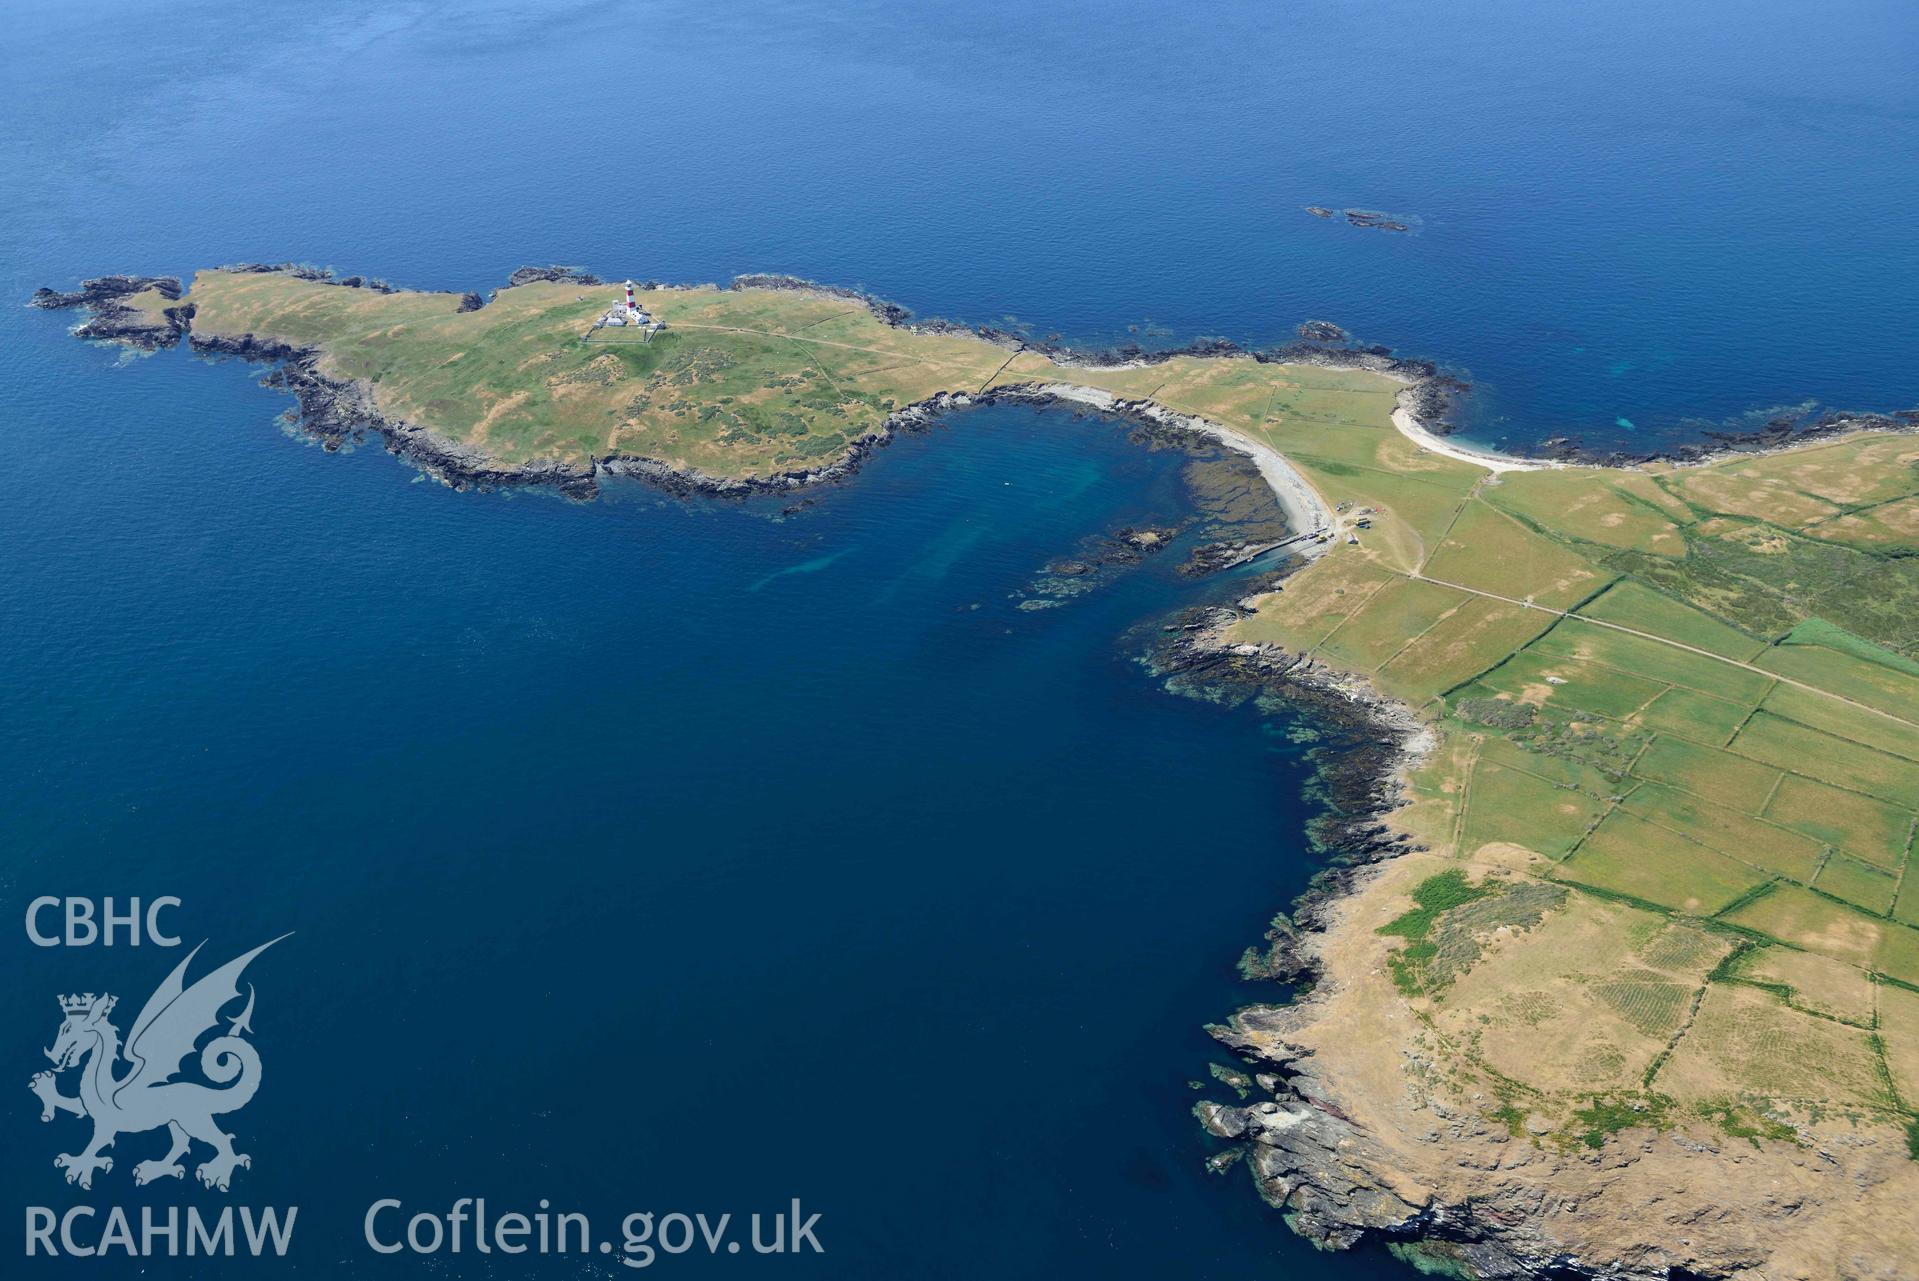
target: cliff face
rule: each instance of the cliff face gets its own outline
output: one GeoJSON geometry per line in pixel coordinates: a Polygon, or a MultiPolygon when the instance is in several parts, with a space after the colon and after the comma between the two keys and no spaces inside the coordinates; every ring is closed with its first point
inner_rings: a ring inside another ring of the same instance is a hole
{"type": "Polygon", "coordinates": [[[1331,1248],[1347,1248],[1368,1237],[1410,1244],[1416,1252],[1487,1278],[1577,1277],[1682,1278],[1910,1278],[1919,1255],[1919,1222],[1909,1209],[1919,1191],[1919,1171],[1898,1131],[1835,1117],[1801,1126],[1797,1141],[1753,1140],[1694,1126],[1665,1130],[1625,1128],[1596,1149],[1557,1143],[1538,1125],[1488,1119],[1495,1102],[1479,1082],[1456,1078],[1434,1050],[1432,1027],[1394,989],[1387,962],[1394,945],[1376,929],[1400,911],[1413,884],[1450,861],[1415,852],[1346,873],[1343,896],[1313,902],[1313,925],[1287,941],[1295,962],[1317,978],[1308,996],[1293,1005],[1244,1008],[1214,1034],[1243,1058],[1258,1090],[1252,1101],[1202,1102],[1195,1110],[1206,1129],[1242,1155],[1258,1191],[1298,1232],[1331,1248]]]}

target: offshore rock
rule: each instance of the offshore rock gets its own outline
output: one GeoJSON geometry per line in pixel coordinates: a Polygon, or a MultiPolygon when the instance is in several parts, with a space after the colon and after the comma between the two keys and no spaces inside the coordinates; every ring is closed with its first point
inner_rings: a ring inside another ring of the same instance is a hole
{"type": "Polygon", "coordinates": [[[1344,344],[1350,341],[1349,333],[1338,325],[1325,321],[1311,320],[1298,325],[1296,332],[1302,340],[1314,343],[1344,344]]]}
{"type": "Polygon", "coordinates": [[[1409,224],[1382,212],[1359,209],[1348,209],[1344,211],[1345,220],[1352,226],[1396,232],[1405,232],[1410,230],[1409,224]]]}
{"type": "Polygon", "coordinates": [[[515,287],[536,282],[568,282],[588,286],[597,286],[605,283],[600,277],[567,266],[551,265],[547,266],[523,266],[514,270],[508,278],[507,287],[515,287]]]}
{"type": "Polygon", "coordinates": [[[1325,220],[1342,220],[1351,226],[1393,232],[1408,232],[1412,230],[1411,225],[1399,217],[1378,211],[1356,208],[1338,209],[1317,205],[1310,205],[1302,207],[1309,215],[1325,220]]]}

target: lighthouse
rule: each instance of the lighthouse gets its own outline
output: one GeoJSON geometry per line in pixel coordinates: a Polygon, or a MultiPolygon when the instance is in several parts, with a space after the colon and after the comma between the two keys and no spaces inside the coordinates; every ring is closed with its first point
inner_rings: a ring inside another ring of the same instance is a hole
{"type": "Polygon", "coordinates": [[[611,307],[594,323],[589,333],[605,328],[625,329],[631,327],[639,328],[641,342],[649,341],[654,333],[666,327],[664,322],[653,316],[639,305],[636,295],[636,286],[630,279],[624,282],[624,299],[611,307]]]}

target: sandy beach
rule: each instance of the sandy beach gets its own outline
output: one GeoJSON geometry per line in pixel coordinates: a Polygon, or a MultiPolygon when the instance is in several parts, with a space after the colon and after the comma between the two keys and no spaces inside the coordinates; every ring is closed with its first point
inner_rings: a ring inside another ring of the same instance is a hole
{"type": "Polygon", "coordinates": [[[1401,393],[1391,419],[1401,434],[1429,452],[1480,466],[1493,473],[1555,469],[1559,464],[1546,461],[1518,459],[1491,451],[1458,444],[1427,429],[1411,410],[1408,394],[1401,393]]]}
{"type": "MultiPolygon", "coordinates": [[[[1302,535],[1333,531],[1337,523],[1331,506],[1279,450],[1211,420],[1174,411],[1159,405],[1125,403],[1126,413],[1202,434],[1251,457],[1274,494],[1291,529],[1302,535]]],[[[1121,399],[1101,389],[1071,384],[1041,384],[1036,392],[1111,413],[1121,406],[1121,399]]],[[[1309,541],[1298,550],[1306,556],[1318,555],[1328,545],[1309,541]]]]}

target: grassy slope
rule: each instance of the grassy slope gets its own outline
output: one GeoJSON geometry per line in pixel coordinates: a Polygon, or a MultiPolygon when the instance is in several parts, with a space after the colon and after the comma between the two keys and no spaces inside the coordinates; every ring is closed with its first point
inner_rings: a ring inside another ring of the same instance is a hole
{"type": "Polygon", "coordinates": [[[815,465],[837,456],[893,409],[942,389],[978,387],[1006,356],[982,342],[906,335],[882,326],[855,303],[817,295],[707,290],[649,292],[644,302],[672,327],[643,345],[632,332],[604,328],[581,341],[619,291],[543,282],[505,290],[482,310],[460,313],[455,295],[406,292],[382,294],[300,280],[289,275],[202,272],[189,292],[199,335],[252,336],[321,349],[323,373],[369,382],[383,411],[512,464],[543,460],[581,464],[616,453],[650,457],[719,475],[747,475],[815,465]]]}
{"type": "Polygon", "coordinates": [[[1573,907],[1498,940],[1473,939],[1471,920],[1434,922],[1451,969],[1410,996],[1453,1054],[1452,1071],[1483,1074],[1495,1103],[1552,1113],[1578,1127],[1577,1111],[1598,1094],[1641,1092],[1694,1110],[1823,1105],[1893,1118],[1919,1103],[1889,1083],[1909,1078],[1901,1047],[1919,1044],[1919,1002],[1816,998],[1797,981],[1815,972],[1826,988],[1919,989],[1919,892],[1905,883],[1919,793],[1919,519],[1919,440],[1871,435],[1701,468],[1513,473],[1491,482],[1477,467],[1422,452],[1391,427],[1395,381],[1368,373],[1185,358],[1133,369],[1065,368],[961,335],[927,335],[884,326],[856,301],[821,294],[704,289],[652,291],[643,300],[671,326],[647,346],[616,330],[581,338],[616,290],[553,282],[505,290],[483,311],[460,313],[452,295],[356,291],[274,275],[203,272],[192,285],[196,333],[255,336],[322,348],[327,372],[369,381],[383,409],[511,462],[638,455],[729,477],[827,462],[896,408],[941,391],[1055,380],[1093,386],[1213,420],[1282,449],[1329,501],[1372,510],[1359,547],[1340,545],[1267,598],[1236,639],[1276,641],[1359,673],[1432,715],[1443,736],[1402,817],[1438,851],[1515,883],[1561,886],[1573,907]],[[1555,1036],[1565,1054],[1533,1052],[1555,1036]]]}

